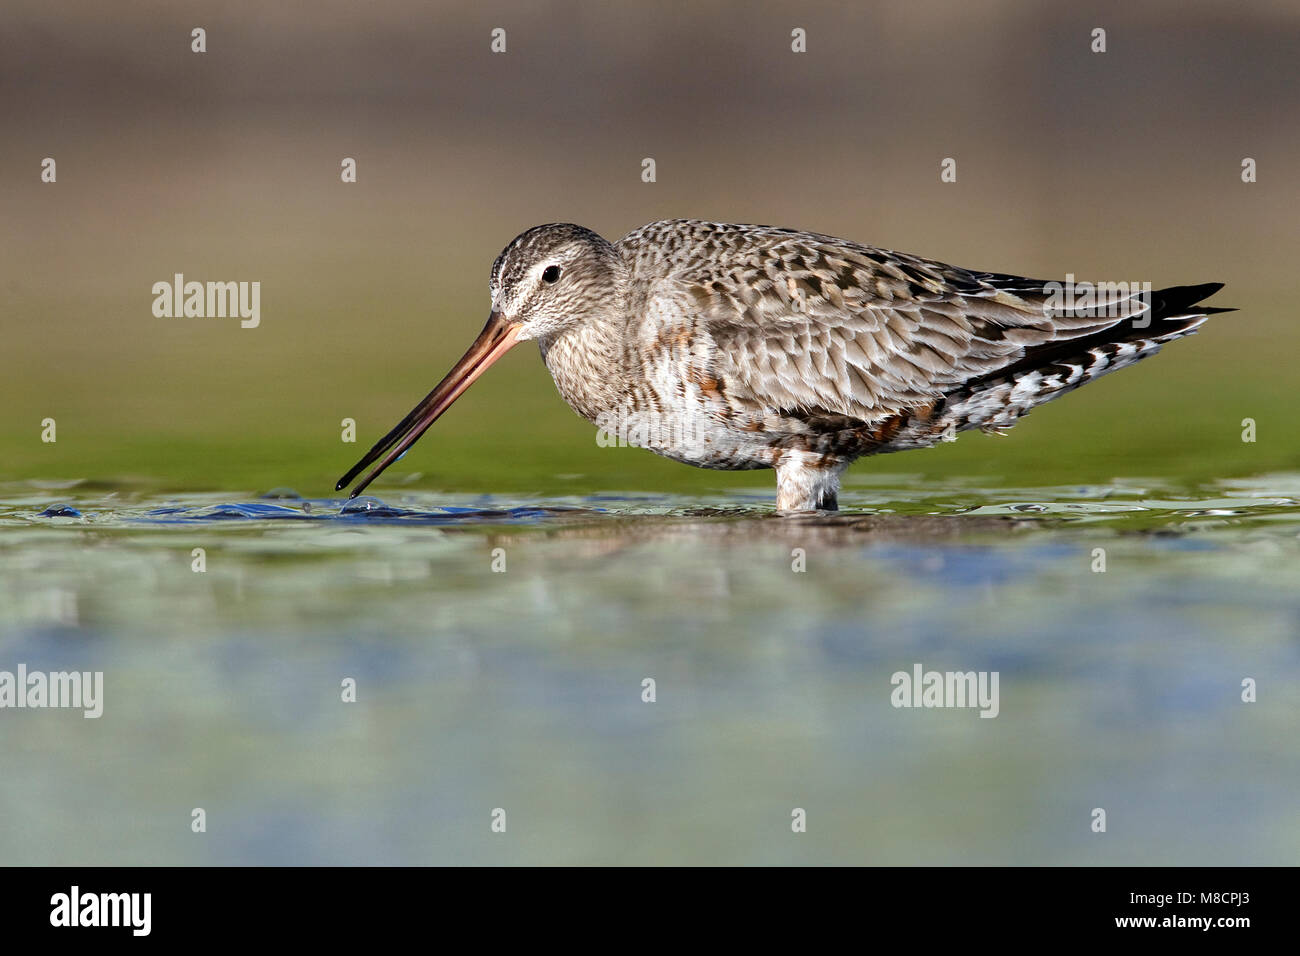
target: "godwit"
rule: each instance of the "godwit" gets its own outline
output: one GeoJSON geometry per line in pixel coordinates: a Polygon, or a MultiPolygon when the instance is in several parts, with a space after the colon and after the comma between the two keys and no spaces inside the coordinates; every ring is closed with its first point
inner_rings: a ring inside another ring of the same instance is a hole
{"type": "Polygon", "coordinates": [[[722,470],[776,469],[778,510],[834,510],[843,469],[862,456],[929,446],[969,428],[1003,431],[1032,408],[1158,351],[1164,343],[1191,333],[1211,314],[1228,310],[1196,305],[1223,284],[1171,287],[1146,295],[1114,288],[1080,302],[1060,301],[1061,284],[966,269],[818,234],[771,227],[670,219],[645,225],[615,243],[573,223],[538,225],[515,238],[494,261],[490,279],[491,313],[480,335],[438,386],[337,483],[340,490],[378,460],[352,492],[353,498],[408,449],[487,368],[520,341],[535,340],[562,397],[578,414],[625,439],[680,462],[722,470]]]}

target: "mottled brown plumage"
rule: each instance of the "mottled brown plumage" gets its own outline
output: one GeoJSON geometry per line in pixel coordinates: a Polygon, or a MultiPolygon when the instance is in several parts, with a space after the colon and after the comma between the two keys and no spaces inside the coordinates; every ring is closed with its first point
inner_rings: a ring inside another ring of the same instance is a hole
{"type": "Polygon", "coordinates": [[[731,470],[772,467],[776,472],[781,510],[833,509],[843,468],[860,456],[929,446],[969,428],[1004,430],[1033,407],[1156,352],[1166,341],[1191,333],[1214,309],[1195,305],[1220,285],[1170,288],[1145,297],[1127,289],[1108,289],[1088,303],[1061,301],[1061,285],[1016,276],[977,272],[813,233],[769,227],[674,220],[648,224],[615,243],[572,223],[540,225],[518,236],[498,257],[491,272],[492,317],[477,343],[447,379],[338,484],[340,489],[382,456],[354,494],[406,449],[493,360],[516,342],[534,338],[565,402],[611,435],[690,465],[731,470]]]}

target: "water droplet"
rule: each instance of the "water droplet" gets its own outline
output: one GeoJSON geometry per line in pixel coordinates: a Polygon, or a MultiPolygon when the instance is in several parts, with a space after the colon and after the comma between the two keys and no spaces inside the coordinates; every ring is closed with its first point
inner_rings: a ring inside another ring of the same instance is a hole
{"type": "Polygon", "coordinates": [[[392,506],[375,497],[369,496],[362,496],[351,500],[344,504],[339,513],[340,516],[351,516],[364,514],[373,517],[400,517],[413,513],[406,510],[392,506]]]}

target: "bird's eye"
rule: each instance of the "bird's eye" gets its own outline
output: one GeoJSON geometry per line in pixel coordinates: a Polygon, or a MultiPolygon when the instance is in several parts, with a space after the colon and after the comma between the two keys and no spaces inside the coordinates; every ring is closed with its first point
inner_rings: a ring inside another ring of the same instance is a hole
{"type": "Polygon", "coordinates": [[[557,265],[550,265],[542,273],[542,280],[548,283],[554,283],[559,279],[561,270],[557,265]]]}

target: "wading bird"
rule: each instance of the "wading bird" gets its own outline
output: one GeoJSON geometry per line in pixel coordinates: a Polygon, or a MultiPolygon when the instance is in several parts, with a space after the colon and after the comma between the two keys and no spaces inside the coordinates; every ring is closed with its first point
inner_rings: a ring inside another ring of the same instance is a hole
{"type": "Polygon", "coordinates": [[[682,463],[723,470],[775,469],[778,510],[835,510],[841,473],[858,457],[930,446],[968,428],[1003,431],[1032,409],[1101,376],[1152,355],[1166,342],[1193,333],[1209,314],[1230,310],[1197,305],[1223,286],[1217,283],[1166,288],[1146,295],[1122,288],[1071,300],[1057,283],[971,270],[818,234],[763,226],[672,220],[649,223],[614,243],[579,225],[548,223],[516,237],[494,261],[490,279],[491,313],[480,335],[438,386],[337,483],[341,490],[374,463],[352,492],[353,498],[408,449],[487,368],[520,341],[535,340],[562,397],[578,414],[624,439],[682,463]]]}

